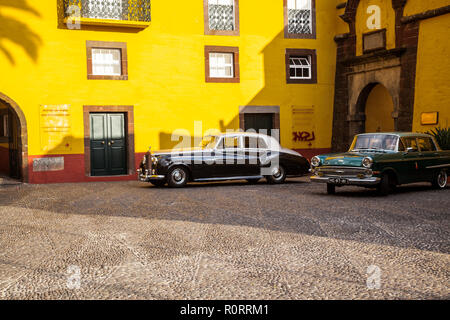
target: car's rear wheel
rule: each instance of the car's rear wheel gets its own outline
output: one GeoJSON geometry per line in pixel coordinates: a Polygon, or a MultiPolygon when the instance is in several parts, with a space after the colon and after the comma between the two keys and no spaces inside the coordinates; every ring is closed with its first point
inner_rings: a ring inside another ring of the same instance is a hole
{"type": "Polygon", "coordinates": [[[158,187],[163,187],[166,183],[166,181],[164,180],[160,180],[162,181],[151,181],[150,183],[155,186],[158,187]]]}
{"type": "Polygon", "coordinates": [[[246,179],[246,181],[250,184],[256,184],[261,180],[258,178],[254,178],[256,179],[246,179]]]}
{"type": "Polygon", "coordinates": [[[437,189],[442,189],[446,188],[448,181],[448,175],[446,171],[447,170],[440,170],[435,176],[432,182],[433,187],[437,189]]]}
{"type": "Polygon", "coordinates": [[[176,167],[171,170],[170,171],[167,176],[167,182],[170,187],[175,188],[179,188],[183,187],[187,184],[188,178],[188,174],[187,169],[186,169],[182,167],[176,167]]]}
{"type": "Polygon", "coordinates": [[[272,169],[272,175],[268,176],[266,176],[268,183],[273,184],[281,184],[285,182],[286,178],[286,173],[285,169],[281,166],[278,166],[272,169]]]}
{"type": "Polygon", "coordinates": [[[385,173],[384,173],[381,178],[381,181],[377,188],[378,194],[382,196],[386,196],[391,192],[392,186],[391,178],[389,174],[385,173]]]}
{"type": "Polygon", "coordinates": [[[327,193],[330,195],[332,195],[336,193],[336,185],[328,183],[327,186],[327,193]]]}

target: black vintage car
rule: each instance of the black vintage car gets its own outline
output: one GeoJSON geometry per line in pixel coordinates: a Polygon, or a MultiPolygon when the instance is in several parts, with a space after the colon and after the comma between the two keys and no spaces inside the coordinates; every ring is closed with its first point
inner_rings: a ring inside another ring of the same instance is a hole
{"type": "Polygon", "coordinates": [[[282,148],[275,138],[265,135],[253,133],[229,133],[206,137],[202,142],[202,146],[198,148],[173,150],[154,152],[149,151],[144,157],[138,170],[139,180],[143,182],[149,182],[156,186],[163,186],[167,183],[171,187],[183,187],[189,182],[200,182],[234,180],[246,180],[250,183],[256,183],[261,179],[265,177],[270,184],[282,184],[287,177],[301,176],[309,173],[310,167],[308,160],[296,152],[288,149],[282,148]]]}

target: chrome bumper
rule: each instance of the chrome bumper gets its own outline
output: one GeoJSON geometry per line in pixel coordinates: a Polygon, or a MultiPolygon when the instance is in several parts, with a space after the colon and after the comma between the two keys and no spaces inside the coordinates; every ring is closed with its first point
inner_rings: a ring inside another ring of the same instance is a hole
{"type": "Polygon", "coordinates": [[[381,179],[382,178],[372,177],[361,178],[353,177],[328,177],[324,176],[324,177],[314,175],[310,177],[310,178],[312,182],[323,183],[329,183],[337,185],[345,185],[368,186],[374,186],[380,183],[381,179]]]}
{"type": "MultiPolygon", "coordinates": [[[[138,180],[142,182],[159,181],[164,180],[166,177],[163,175],[152,175],[148,174],[148,172],[143,173],[141,169],[137,170],[138,174],[138,180]]],[[[147,169],[146,171],[148,171],[147,169]]]]}

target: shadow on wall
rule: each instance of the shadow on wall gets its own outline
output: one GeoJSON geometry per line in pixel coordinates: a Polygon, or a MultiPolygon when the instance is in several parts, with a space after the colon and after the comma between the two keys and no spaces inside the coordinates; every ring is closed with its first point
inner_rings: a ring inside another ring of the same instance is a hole
{"type": "MultiPolygon", "coordinates": [[[[280,106],[284,101],[280,101],[279,94],[280,87],[285,85],[286,78],[285,71],[285,51],[279,48],[285,47],[284,40],[284,30],[281,30],[260,53],[263,55],[264,87],[252,98],[248,102],[243,104],[247,106],[280,106]],[[280,69],[283,75],[280,79],[280,69]]],[[[201,141],[200,137],[179,136],[166,132],[159,133],[160,149],[172,149],[178,146],[188,147],[190,142],[193,147],[198,145],[197,141],[201,141]]],[[[240,129],[239,110],[239,105],[228,106],[236,111],[236,116],[229,122],[225,124],[224,120],[220,120],[217,128],[202,128],[205,129],[219,129],[221,133],[230,130],[236,131],[240,129]]],[[[214,83],[209,83],[208,86],[214,86],[214,83]]],[[[259,79],[250,81],[261,81],[259,79]]],[[[195,120],[200,121],[203,119],[196,119],[195,120]]],[[[190,128],[182,128],[189,130],[190,128]]],[[[244,80],[241,77],[241,82],[244,80]]],[[[230,86],[235,85],[230,83],[230,86]]]]}
{"type": "Polygon", "coordinates": [[[13,43],[22,48],[31,59],[36,63],[39,56],[39,47],[42,43],[41,38],[28,26],[24,23],[10,16],[6,15],[2,12],[2,9],[16,9],[35,16],[36,17],[40,17],[39,11],[37,11],[28,4],[28,0],[0,0],[0,50],[11,64],[15,65],[16,61],[7,45],[8,41],[13,43]]]}

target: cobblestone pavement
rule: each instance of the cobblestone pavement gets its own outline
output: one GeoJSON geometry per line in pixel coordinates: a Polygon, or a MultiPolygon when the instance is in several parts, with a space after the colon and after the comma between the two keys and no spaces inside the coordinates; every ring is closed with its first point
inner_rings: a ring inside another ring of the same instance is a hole
{"type": "Polygon", "coordinates": [[[4,186],[0,188],[0,299],[285,299],[449,299],[450,261],[450,190],[434,191],[426,185],[402,186],[397,194],[381,199],[373,191],[351,187],[338,190],[337,196],[327,196],[323,185],[312,185],[304,177],[278,187],[265,184],[249,185],[243,183],[194,184],[184,189],[157,188],[137,182],[4,186]]]}

